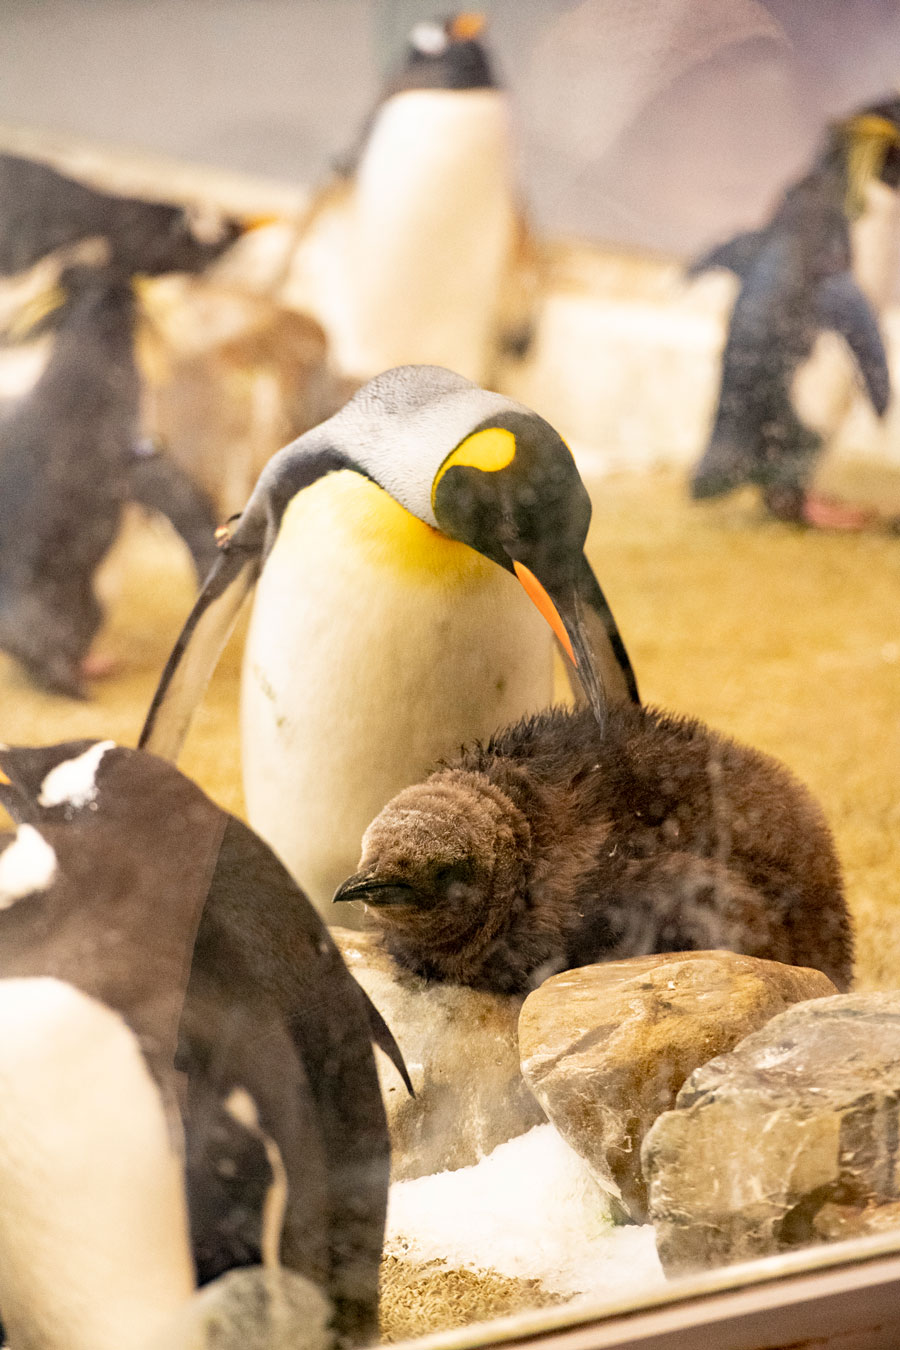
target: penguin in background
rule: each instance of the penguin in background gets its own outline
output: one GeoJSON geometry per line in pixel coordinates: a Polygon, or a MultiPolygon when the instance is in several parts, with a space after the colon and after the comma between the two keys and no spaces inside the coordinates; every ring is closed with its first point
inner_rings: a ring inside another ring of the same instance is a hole
{"type": "Polygon", "coordinates": [[[110,263],[128,275],[139,273],[155,275],[171,271],[201,272],[244,232],[246,225],[209,207],[175,205],[102,191],[42,161],[10,153],[0,153],[0,276],[8,276],[26,270],[50,253],[98,237],[106,242],[110,263]]]}
{"type": "Polygon", "coordinates": [[[499,993],[526,993],[560,970],[652,953],[723,948],[752,956],[821,970],[845,990],[852,976],[852,935],[836,850],[824,816],[809,791],[777,760],[716,733],[697,720],[665,714],[657,709],[620,705],[611,710],[605,735],[586,709],[552,708],[498,732],[487,744],[468,746],[418,784],[404,790],[373,820],[363,837],[359,870],[336,891],[335,902],[364,901],[388,951],[400,966],[424,976],[499,993]]]}
{"type": "Polygon", "coordinates": [[[723,496],[747,482],[760,486],[767,509],[779,519],[812,525],[860,523],[852,511],[847,518],[817,499],[810,482],[824,440],[797,412],[797,385],[820,332],[831,329],[844,339],[857,365],[869,401],[879,418],[885,414],[891,393],[888,362],[876,312],[853,276],[850,223],[862,213],[866,185],[875,178],[895,190],[900,180],[900,99],[868,107],[832,127],[810,172],[787,190],[767,225],[717,246],[690,267],[691,277],[716,266],[732,270],[742,282],[732,313],[722,363],[720,393],[709,443],[691,478],[690,493],[696,500],[723,496]]]}
{"type": "Polygon", "coordinates": [[[0,423],[0,648],[19,661],[36,684],[69,697],[85,697],[85,677],[92,673],[88,651],[103,618],[94,591],[93,576],[117,535],[127,501],[166,515],[187,544],[199,575],[204,576],[215,559],[215,519],[210,502],[180,468],[160,455],[144,453],[139,434],[140,381],[133,348],[137,304],[131,277],[109,264],[97,267],[82,265],[65,267],[56,288],[42,298],[43,312],[29,334],[51,327],[55,336],[48,363],[35,385],[0,423]]]}
{"type": "Polygon", "coordinates": [[[223,538],[221,554],[167,663],[140,740],[143,747],[174,760],[242,601],[257,586],[244,660],[241,699],[243,781],[249,821],[278,854],[323,913],[331,917],[331,896],[355,863],[361,833],[386,800],[468,739],[486,737],[510,720],[545,706],[553,698],[553,637],[558,640],[599,720],[605,717],[607,701],[638,700],[635,679],[621,635],[583,550],[592,507],[566,443],[533,411],[444,369],[413,366],[386,372],[362,388],[341,411],[279,452],[265,469],[244,512],[223,538]]]}
{"type": "Polygon", "coordinates": [[[501,349],[521,351],[527,344],[536,262],[515,185],[509,102],[482,41],[484,18],[466,12],[451,19],[420,22],[413,27],[401,62],[363,128],[358,145],[338,163],[338,177],[315,201],[286,286],[293,305],[312,311],[327,330],[336,365],[347,378],[365,380],[390,367],[411,363],[444,365],[480,383],[489,382],[501,349]]]}
{"type": "Polygon", "coordinates": [[[0,799],[19,828],[0,842],[0,1098],[0,1167],[5,1202],[0,1217],[0,1312],[13,1346],[38,1343],[50,1350],[111,1350],[146,1344],[151,1329],[182,1304],[195,1287],[241,1265],[281,1264],[313,1281],[331,1299],[337,1344],[362,1344],[377,1331],[377,1287],[389,1169],[388,1135],[371,1045],[373,1036],[406,1074],[390,1032],[345,968],[320,919],[264,843],[165,761],[108,742],[81,741],[46,747],[0,747],[0,799]],[[47,1172],[62,1178],[47,1204],[47,1172]]]}

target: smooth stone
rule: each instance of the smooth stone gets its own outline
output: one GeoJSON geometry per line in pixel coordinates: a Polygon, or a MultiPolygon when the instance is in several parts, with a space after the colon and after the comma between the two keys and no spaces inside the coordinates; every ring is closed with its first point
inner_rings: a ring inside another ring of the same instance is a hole
{"type": "Polygon", "coordinates": [[[662,1115],[644,1140],[643,1159],[660,1257],[668,1275],[752,1259],[820,1241],[887,1227],[900,1220],[900,1178],[895,1147],[900,1127],[900,992],[844,995],[803,1003],[783,1013],[734,1049],[694,1072],[679,1093],[675,1109],[662,1115]]]}
{"type": "Polygon", "coordinates": [[[332,1308],[323,1291],[299,1274],[283,1268],[250,1267],[230,1271],[197,1292],[177,1317],[167,1325],[164,1335],[151,1343],[147,1350],[330,1350],[336,1341],[329,1325],[332,1308]]]}
{"type": "Polygon", "coordinates": [[[519,996],[496,995],[442,982],[428,981],[395,965],[373,933],[334,928],[331,932],[351,973],[365,989],[391,1029],[402,1052],[416,1092],[410,1099],[393,1065],[378,1051],[378,1066],[391,1136],[392,1180],[405,1180],[474,1164],[504,1141],[523,1133],[544,1120],[544,1115],[521,1076],[516,1029],[522,1000],[519,996]]]}
{"type": "Polygon", "coordinates": [[[729,1049],[793,1003],[835,992],[833,983],[821,972],[723,951],[708,951],[644,956],[583,967],[554,975],[526,998],[519,1021],[519,1042],[523,1074],[551,1121],[633,1219],[644,1223],[647,1215],[647,1189],[641,1165],[641,1142],[656,1119],[672,1107],[683,1082],[698,1066],[729,1049]]]}

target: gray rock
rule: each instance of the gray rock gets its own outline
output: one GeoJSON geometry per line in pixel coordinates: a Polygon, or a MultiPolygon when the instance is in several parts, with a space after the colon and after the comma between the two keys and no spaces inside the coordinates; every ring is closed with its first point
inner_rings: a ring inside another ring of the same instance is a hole
{"type": "Polygon", "coordinates": [[[722,951],[645,956],[570,970],[549,979],[526,999],[518,1025],[523,1074],[552,1122],[612,1194],[619,1196],[629,1216],[643,1223],[647,1217],[647,1192],[641,1166],[641,1142],[656,1118],[673,1106],[680,1087],[695,1068],[730,1048],[794,1002],[835,992],[831,981],[820,972],[722,951]]]}
{"type": "Polygon", "coordinates": [[[776,1017],[766,1027],[692,1074],[678,1095],[675,1109],[662,1115],[644,1140],[643,1161],[659,1254],[668,1275],[753,1258],[854,1232],[877,1231],[897,1216],[900,1191],[897,1145],[900,1117],[900,992],[836,996],[804,1003],[776,1017]]]}
{"type": "Polygon", "coordinates": [[[409,1097],[393,1066],[378,1052],[378,1065],[391,1135],[393,1180],[404,1180],[474,1164],[500,1144],[544,1121],[544,1115],[521,1076],[516,1029],[522,998],[496,995],[446,983],[430,982],[397,967],[372,933],[334,929],[330,930],[352,974],[368,993],[393,1033],[402,1052],[416,1092],[415,1100],[409,1097]]]}
{"type": "Polygon", "coordinates": [[[335,1339],[328,1325],[331,1314],[330,1301],[316,1286],[298,1274],[287,1270],[253,1267],[230,1272],[200,1290],[166,1329],[165,1335],[153,1343],[147,1350],[331,1350],[335,1339]]]}

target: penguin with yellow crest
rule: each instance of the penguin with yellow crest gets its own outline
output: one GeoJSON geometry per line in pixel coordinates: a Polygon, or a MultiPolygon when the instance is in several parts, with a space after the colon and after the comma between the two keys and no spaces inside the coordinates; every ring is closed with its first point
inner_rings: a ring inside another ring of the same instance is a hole
{"type": "Polygon", "coordinates": [[[691,276],[714,267],[728,268],[740,278],[741,287],[732,313],[723,358],[719,399],[709,443],[691,478],[691,494],[698,499],[721,496],[748,482],[758,485],[771,515],[805,525],[853,528],[865,523],[863,514],[819,496],[812,478],[829,429],[821,424],[822,411],[846,412],[850,387],[829,364],[815,361],[818,335],[829,329],[843,339],[855,362],[869,401],[879,418],[885,414],[891,394],[888,360],[875,309],[853,272],[857,251],[850,226],[863,215],[873,182],[895,191],[900,183],[900,97],[865,107],[830,127],[810,171],[787,189],[765,227],[743,233],[715,248],[691,266],[691,276]]]}
{"type": "Polygon", "coordinates": [[[365,385],[341,411],[282,450],[265,468],[242,516],[223,536],[221,553],[165,669],[142,736],[142,746],[173,759],[243,599],[258,584],[244,658],[241,704],[243,773],[248,817],[326,914],[335,888],[354,867],[362,830],[387,800],[467,739],[487,737],[506,721],[545,707],[553,697],[553,634],[574,666],[584,692],[602,721],[608,700],[638,700],[634,675],[616,623],[583,551],[591,513],[590,501],[566,444],[548,423],[527,408],[440,367],[414,366],[389,370],[365,385]]]}

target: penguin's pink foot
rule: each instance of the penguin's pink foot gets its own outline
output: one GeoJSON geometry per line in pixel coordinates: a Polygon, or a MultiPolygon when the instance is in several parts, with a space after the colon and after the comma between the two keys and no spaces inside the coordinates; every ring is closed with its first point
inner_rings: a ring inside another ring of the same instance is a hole
{"type": "Polygon", "coordinates": [[[119,670],[121,666],[120,658],[110,653],[89,651],[82,661],[79,668],[81,676],[85,679],[91,680],[108,678],[119,670]]]}
{"type": "Polygon", "coordinates": [[[804,523],[814,528],[844,531],[859,531],[870,527],[877,523],[878,517],[876,512],[870,509],[859,507],[825,496],[820,496],[814,493],[807,493],[803,501],[802,518],[804,523]]]}

